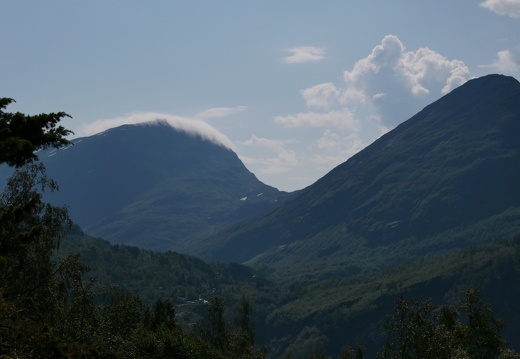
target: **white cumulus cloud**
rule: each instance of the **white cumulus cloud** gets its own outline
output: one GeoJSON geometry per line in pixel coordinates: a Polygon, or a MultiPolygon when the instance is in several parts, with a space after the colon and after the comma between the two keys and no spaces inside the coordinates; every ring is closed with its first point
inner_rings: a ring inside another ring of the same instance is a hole
{"type": "Polygon", "coordinates": [[[327,108],[335,104],[339,96],[340,92],[335,85],[329,82],[330,83],[325,83],[316,85],[310,88],[305,89],[301,91],[301,93],[305,100],[306,106],[308,107],[327,108]]]}
{"type": "Polygon", "coordinates": [[[520,18],[520,0],[487,0],[479,4],[480,6],[489,10],[499,15],[508,16],[514,18],[520,18]]]}
{"type": "Polygon", "coordinates": [[[352,68],[343,72],[343,83],[339,85],[331,83],[321,83],[300,91],[307,107],[322,110],[318,112],[308,112],[276,117],[275,122],[288,126],[307,126],[318,127],[343,125],[354,122],[354,113],[359,119],[362,112],[366,118],[377,117],[383,126],[390,128],[407,119],[425,106],[464,83],[471,78],[469,69],[462,61],[448,58],[426,47],[411,51],[407,50],[398,37],[393,35],[387,35],[367,56],[357,61],[352,68]]]}
{"type": "Polygon", "coordinates": [[[205,122],[201,120],[193,118],[189,118],[168,114],[152,112],[146,112],[142,113],[135,113],[110,119],[102,119],[85,125],[78,131],[81,136],[88,136],[96,134],[112,128],[127,124],[142,124],[153,123],[159,121],[165,121],[174,128],[192,135],[197,136],[228,148],[236,152],[236,147],[229,138],[205,122]]]}
{"type": "MultiPolygon", "coordinates": [[[[324,174],[333,167],[342,163],[370,143],[402,122],[408,119],[427,105],[464,83],[471,78],[470,71],[464,62],[449,58],[427,47],[409,50],[396,35],[387,35],[366,56],[361,58],[343,72],[343,76],[338,73],[338,81],[319,83],[299,91],[308,110],[295,113],[276,116],[273,120],[291,134],[298,132],[305,141],[306,147],[297,151],[298,157],[282,142],[252,137],[247,143],[276,151],[277,157],[266,158],[262,164],[264,169],[263,173],[279,172],[292,168],[307,176],[306,167],[317,168],[324,174]]],[[[296,57],[290,61],[297,62],[296,57]]]]}
{"type": "Polygon", "coordinates": [[[514,73],[520,69],[520,59],[517,55],[516,57],[508,50],[504,50],[497,53],[497,57],[491,64],[487,65],[481,65],[481,67],[490,68],[497,71],[508,73],[514,73]]]}
{"type": "Polygon", "coordinates": [[[310,62],[316,62],[324,60],[326,57],[326,49],[322,47],[306,46],[299,46],[286,49],[289,55],[283,58],[283,62],[289,64],[303,63],[310,62]]]}
{"type": "Polygon", "coordinates": [[[383,38],[381,44],[377,45],[368,56],[357,61],[353,68],[344,72],[345,89],[342,94],[342,100],[347,105],[369,104],[374,106],[378,111],[383,123],[394,126],[419,110],[418,105],[425,105],[459,86],[470,79],[470,72],[464,62],[455,59],[451,60],[440,54],[426,47],[412,51],[408,51],[398,37],[393,35],[388,35],[383,38]]]}

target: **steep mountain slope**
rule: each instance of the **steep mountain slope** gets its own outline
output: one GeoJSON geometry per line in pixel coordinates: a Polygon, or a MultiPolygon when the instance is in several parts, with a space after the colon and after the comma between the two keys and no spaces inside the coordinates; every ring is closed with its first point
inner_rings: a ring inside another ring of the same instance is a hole
{"type": "Polygon", "coordinates": [[[193,252],[211,259],[245,262],[256,265],[269,265],[280,270],[284,277],[301,276],[308,278],[349,274],[374,269],[404,260],[447,251],[520,233],[520,112],[520,83],[511,77],[490,75],[468,82],[432,104],[384,136],[312,185],[263,216],[240,224],[207,240],[204,246],[193,248],[193,252]]]}
{"type": "Polygon", "coordinates": [[[72,219],[91,235],[100,236],[114,243],[125,243],[153,249],[169,249],[182,251],[184,243],[194,237],[210,234],[222,227],[257,214],[272,206],[286,194],[262,183],[245,167],[234,152],[224,146],[175,129],[165,122],[159,122],[143,125],[126,125],[89,137],[74,140],[74,145],[64,149],[39,153],[39,157],[46,167],[48,175],[59,183],[60,190],[48,197],[51,201],[68,205],[72,219]]]}

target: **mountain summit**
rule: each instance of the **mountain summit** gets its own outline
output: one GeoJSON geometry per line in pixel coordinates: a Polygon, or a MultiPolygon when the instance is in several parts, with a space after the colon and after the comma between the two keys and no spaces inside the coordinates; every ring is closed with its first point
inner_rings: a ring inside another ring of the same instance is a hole
{"type": "Polygon", "coordinates": [[[177,129],[161,121],[137,125],[126,125],[108,130],[93,136],[75,139],[72,146],[58,150],[40,152],[39,157],[46,167],[48,175],[59,183],[61,190],[49,197],[52,201],[68,205],[72,219],[90,234],[102,237],[114,243],[125,243],[158,250],[167,249],[182,251],[183,243],[195,237],[208,235],[223,227],[259,213],[272,206],[286,195],[274,188],[261,183],[252,173],[248,171],[235,153],[225,146],[202,137],[177,129]]]}
{"type": "Polygon", "coordinates": [[[472,244],[489,241],[520,233],[520,113],[520,83],[513,78],[499,75],[490,75],[468,82],[430,105],[307,188],[303,190],[269,213],[241,224],[212,238],[205,247],[197,248],[195,252],[207,258],[278,267],[286,274],[293,272],[310,276],[352,273],[377,268],[406,259],[445,252],[472,244]]]}

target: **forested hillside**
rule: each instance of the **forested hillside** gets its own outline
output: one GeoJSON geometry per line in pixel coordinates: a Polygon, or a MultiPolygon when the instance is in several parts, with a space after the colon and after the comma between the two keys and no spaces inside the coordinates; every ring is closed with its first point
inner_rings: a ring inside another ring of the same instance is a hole
{"type": "Polygon", "coordinates": [[[311,280],[345,276],[419,258],[457,251],[471,245],[510,238],[520,234],[520,160],[520,83],[514,78],[498,75],[490,75],[469,81],[424,109],[333,170],[314,184],[301,191],[268,213],[236,225],[199,243],[194,243],[191,251],[207,259],[244,262],[254,266],[267,265],[289,280],[298,276],[311,280]]]}
{"type": "Polygon", "coordinates": [[[382,351],[387,337],[383,324],[386,317],[392,314],[397,299],[402,298],[411,302],[431,300],[431,305],[438,307],[447,306],[454,308],[464,302],[467,291],[478,287],[483,299],[491,304],[496,316],[505,320],[505,327],[498,332],[515,348],[519,350],[520,305],[516,299],[520,294],[515,285],[520,274],[520,238],[467,248],[458,253],[417,260],[364,274],[353,275],[342,279],[311,281],[300,278],[285,284],[270,282],[271,272],[265,271],[261,273],[237,264],[207,264],[195,258],[173,253],[156,253],[127,246],[113,246],[104,241],[76,235],[64,241],[62,254],[79,250],[81,259],[92,266],[92,275],[118,286],[129,289],[152,304],[154,298],[167,298],[175,303],[179,324],[186,328],[188,323],[204,319],[205,306],[192,303],[198,299],[210,300],[214,294],[224,299],[226,310],[225,316],[230,322],[242,295],[246,295],[253,309],[253,317],[256,324],[256,344],[267,349],[267,358],[277,358],[291,354],[296,358],[307,358],[312,353],[338,359],[342,349],[364,347],[364,357],[373,358],[382,351]]]}
{"type": "Polygon", "coordinates": [[[66,113],[31,116],[3,111],[13,100],[0,98],[0,162],[16,170],[0,194],[0,357],[11,358],[449,358],[519,358],[520,334],[520,290],[516,284],[520,276],[519,195],[519,102],[513,101],[520,93],[517,80],[495,76],[472,81],[429,107],[332,172],[317,183],[264,214],[205,240],[191,243],[190,247],[208,255],[225,254],[226,263],[208,263],[196,257],[170,251],[160,252],[117,244],[86,235],[69,217],[66,207],[46,203],[44,194],[57,190],[59,185],[48,177],[45,166],[37,160],[41,149],[67,146],[70,132],[57,124],[66,113]],[[247,266],[229,261],[234,256],[250,259],[247,266]]]}

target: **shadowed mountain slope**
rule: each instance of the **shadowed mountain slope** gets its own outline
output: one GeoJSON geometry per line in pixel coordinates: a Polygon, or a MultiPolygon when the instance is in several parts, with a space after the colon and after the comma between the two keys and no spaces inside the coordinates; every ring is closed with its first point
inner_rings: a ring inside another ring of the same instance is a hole
{"type": "Polygon", "coordinates": [[[221,145],[175,129],[165,122],[158,122],[140,125],[124,125],[93,136],[76,139],[73,146],[55,151],[42,151],[38,156],[46,166],[48,175],[59,183],[60,191],[48,196],[51,201],[68,205],[72,219],[89,234],[102,237],[114,243],[124,243],[157,250],[169,249],[182,251],[184,243],[194,237],[210,234],[225,226],[253,216],[276,204],[286,194],[262,183],[246,168],[233,151],[221,145]]]}
{"type": "Polygon", "coordinates": [[[191,251],[209,259],[245,262],[256,265],[268,265],[282,270],[284,276],[296,275],[310,278],[348,274],[374,269],[404,260],[444,252],[474,244],[512,236],[520,232],[520,120],[520,83],[513,78],[499,75],[490,75],[470,81],[430,105],[307,188],[263,216],[242,223],[209,239],[202,245],[191,251]]]}

